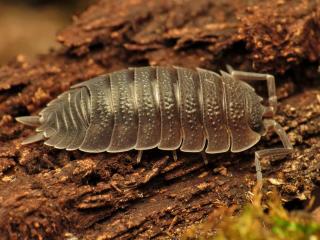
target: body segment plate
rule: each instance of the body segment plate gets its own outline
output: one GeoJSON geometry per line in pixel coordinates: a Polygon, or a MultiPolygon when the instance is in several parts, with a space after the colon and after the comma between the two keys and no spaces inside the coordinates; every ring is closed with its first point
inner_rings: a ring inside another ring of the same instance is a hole
{"type": "Polygon", "coordinates": [[[156,72],[154,68],[148,67],[140,67],[138,68],[133,68],[134,74],[134,86],[136,102],[136,108],[138,112],[138,127],[137,140],[136,144],[135,149],[149,149],[157,147],[160,141],[160,133],[161,123],[160,114],[154,91],[153,85],[156,80],[156,72]]]}
{"type": "Polygon", "coordinates": [[[179,108],[177,99],[178,97],[177,80],[177,74],[175,69],[166,67],[156,67],[157,75],[157,83],[158,87],[159,101],[161,116],[161,139],[158,148],[165,150],[173,150],[178,149],[181,144],[182,140],[181,126],[180,121],[179,108]]]}
{"type": "Polygon", "coordinates": [[[70,113],[73,119],[74,126],[74,130],[72,133],[72,142],[68,145],[67,150],[74,150],[80,148],[85,136],[87,127],[82,118],[78,104],[81,103],[81,95],[80,97],[81,92],[76,90],[71,93],[70,104],[70,113]]]}
{"type": "MultiPolygon", "coordinates": [[[[79,150],[90,152],[101,152],[106,151],[109,145],[111,137],[113,126],[113,111],[111,103],[110,84],[108,76],[101,76],[86,82],[85,85],[88,89],[90,93],[91,102],[90,117],[90,123],[88,128],[86,132],[85,138],[79,150]]],[[[82,100],[86,103],[86,98],[82,100]]]]}
{"type": "Polygon", "coordinates": [[[107,150],[109,152],[121,152],[130,150],[134,148],[136,144],[137,138],[138,126],[138,122],[137,111],[135,105],[135,98],[134,89],[133,74],[134,74],[132,70],[124,70],[110,74],[110,81],[112,102],[114,118],[114,126],[111,141],[109,146],[107,150]]]}
{"type": "Polygon", "coordinates": [[[248,104],[246,98],[246,92],[249,89],[245,87],[239,82],[232,78],[232,76],[222,71],[222,77],[225,88],[226,103],[228,128],[229,128],[231,135],[231,152],[240,152],[245,150],[251,147],[259,141],[261,136],[250,128],[248,122],[248,116],[251,112],[248,112],[248,104]]]}
{"type": "Polygon", "coordinates": [[[202,112],[200,107],[199,88],[199,82],[196,78],[196,73],[192,70],[184,68],[177,68],[179,89],[180,93],[180,112],[181,124],[183,136],[183,142],[181,146],[181,151],[192,152],[198,152],[202,151],[205,145],[205,138],[202,123],[202,112]]]}
{"type": "Polygon", "coordinates": [[[230,147],[230,136],[227,129],[227,125],[224,106],[223,99],[224,101],[224,89],[221,77],[215,73],[207,70],[201,69],[197,69],[199,76],[201,85],[202,93],[203,101],[202,99],[203,107],[203,122],[206,133],[207,141],[206,153],[219,153],[228,151],[230,147]]]}
{"type": "Polygon", "coordinates": [[[57,132],[47,140],[45,142],[46,145],[55,147],[62,141],[64,137],[67,132],[67,125],[65,117],[64,109],[65,107],[64,106],[67,99],[66,100],[67,96],[68,95],[64,94],[60,96],[59,97],[55,103],[52,103],[56,105],[56,115],[58,120],[59,118],[59,121],[57,121],[57,132]]]}

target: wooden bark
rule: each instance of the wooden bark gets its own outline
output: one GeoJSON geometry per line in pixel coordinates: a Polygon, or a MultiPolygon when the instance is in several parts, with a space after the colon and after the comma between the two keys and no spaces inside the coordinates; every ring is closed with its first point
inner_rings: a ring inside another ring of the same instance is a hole
{"type": "MultiPolygon", "coordinates": [[[[277,93],[281,101],[276,119],[285,127],[295,148],[293,156],[280,161],[263,160],[264,179],[272,179],[263,187],[266,192],[275,184],[285,201],[296,199],[307,201],[320,183],[319,171],[320,151],[320,77],[317,71],[320,58],[320,12],[318,0],[249,1],[235,0],[188,0],[184,1],[100,0],[74,19],[74,23],[58,34],[57,40],[62,44],[61,49],[54,50],[31,63],[21,56],[0,69],[0,239],[61,239],[75,236],[81,239],[142,239],[170,237],[177,235],[187,226],[204,219],[208,214],[221,205],[244,205],[249,199],[251,190],[255,182],[254,151],[276,146],[281,144],[275,134],[269,134],[250,150],[237,154],[228,153],[209,156],[209,165],[204,165],[199,154],[178,153],[179,161],[174,162],[169,152],[154,150],[145,152],[141,165],[135,164],[135,151],[118,154],[90,154],[77,151],[70,152],[51,148],[40,143],[24,146],[20,144],[25,137],[33,134],[34,130],[15,122],[14,117],[23,115],[36,114],[52,99],[72,85],[100,74],[131,66],[154,65],[174,65],[205,68],[217,71],[229,63],[237,69],[274,73],[277,78],[277,93]]],[[[265,85],[256,88],[264,93],[265,85]]]]}

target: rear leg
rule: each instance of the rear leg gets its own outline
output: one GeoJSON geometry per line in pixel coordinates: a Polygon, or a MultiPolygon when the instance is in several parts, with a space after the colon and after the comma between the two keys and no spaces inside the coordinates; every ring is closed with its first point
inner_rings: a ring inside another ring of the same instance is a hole
{"type": "MultiPolygon", "coordinates": [[[[208,166],[208,160],[207,155],[204,150],[203,152],[202,150],[201,155],[203,160],[206,166],[207,164],[208,166]]],[[[177,152],[175,149],[173,152],[172,150],[173,160],[176,161],[178,160],[177,152]]]]}
{"type": "Polygon", "coordinates": [[[226,65],[229,72],[235,79],[245,81],[260,80],[267,81],[268,95],[269,110],[268,111],[271,118],[275,113],[277,109],[277,99],[276,92],[275,79],[273,75],[250,72],[240,71],[234,70],[230,65],[226,65]]]}
{"type": "MultiPolygon", "coordinates": [[[[293,148],[289,140],[288,136],[284,130],[275,120],[269,119],[264,119],[264,125],[266,129],[274,131],[279,136],[281,141],[283,145],[283,148],[276,148],[261,150],[255,152],[255,163],[257,175],[257,181],[262,183],[262,175],[261,170],[260,159],[264,157],[270,157],[274,159],[281,159],[289,155],[293,152],[293,148]]],[[[268,94],[268,98],[269,108],[265,117],[273,117],[277,109],[277,100],[275,83],[275,79],[273,75],[250,72],[239,71],[235,70],[229,65],[226,66],[229,72],[235,79],[245,81],[259,80],[263,80],[267,82],[268,94]]]]}
{"type": "Polygon", "coordinates": [[[261,150],[255,152],[255,163],[257,175],[257,179],[258,183],[262,183],[262,175],[260,163],[260,159],[264,157],[269,157],[273,159],[281,159],[289,155],[293,152],[293,147],[289,140],[288,136],[284,130],[275,120],[270,119],[266,119],[265,118],[264,123],[266,129],[269,130],[275,131],[275,132],[279,137],[283,145],[283,148],[276,148],[261,150]]]}
{"type": "Polygon", "coordinates": [[[201,155],[205,165],[208,165],[208,161],[207,154],[206,155],[205,151],[201,151],[201,155]]]}
{"type": "Polygon", "coordinates": [[[143,153],[143,150],[138,150],[138,153],[136,159],[137,164],[139,164],[141,161],[143,153]]]}
{"type": "MultiPolygon", "coordinates": [[[[141,161],[143,153],[143,150],[138,150],[138,153],[136,159],[137,164],[139,164],[141,161]]],[[[175,149],[173,152],[172,150],[173,160],[175,161],[179,160],[178,159],[177,153],[175,149]]]]}
{"type": "Polygon", "coordinates": [[[177,152],[175,149],[173,152],[172,150],[173,160],[176,161],[178,160],[177,152]]]}

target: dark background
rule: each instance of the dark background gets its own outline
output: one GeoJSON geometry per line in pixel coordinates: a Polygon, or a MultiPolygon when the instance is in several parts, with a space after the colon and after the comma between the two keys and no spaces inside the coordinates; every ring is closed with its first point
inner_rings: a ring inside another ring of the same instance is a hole
{"type": "Polygon", "coordinates": [[[61,0],[0,0],[0,65],[4,64],[19,54],[23,54],[30,60],[40,53],[46,53],[51,48],[55,48],[59,45],[55,40],[56,33],[64,27],[72,22],[72,15],[80,12],[86,8],[94,0],[69,0],[65,1],[61,0]]]}

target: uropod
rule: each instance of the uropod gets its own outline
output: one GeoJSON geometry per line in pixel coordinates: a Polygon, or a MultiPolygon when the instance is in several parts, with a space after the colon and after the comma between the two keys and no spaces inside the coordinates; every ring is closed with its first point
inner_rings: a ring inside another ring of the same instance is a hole
{"type": "Polygon", "coordinates": [[[262,177],[259,159],[263,157],[282,158],[290,154],[293,148],[284,130],[273,118],[276,112],[277,102],[274,76],[267,74],[237,71],[227,65],[228,72],[220,71],[220,74],[200,68],[192,69],[177,67],[148,66],[131,68],[103,75],[75,85],[52,101],[36,116],[29,116],[17,117],[16,120],[26,125],[37,127],[37,134],[24,140],[22,145],[44,140],[44,144],[60,149],[73,150],[78,149],[88,153],[109,152],[122,152],[134,149],[138,150],[137,162],[141,160],[143,150],[155,148],[173,151],[176,160],[175,150],[179,149],[185,152],[201,152],[206,162],[206,154],[212,154],[226,152],[240,152],[248,149],[257,143],[266,132],[272,130],[278,135],[284,147],[261,150],[255,152],[255,162],[258,180],[261,181],[262,177]],[[254,80],[261,80],[266,81],[268,90],[268,103],[266,107],[262,103],[262,99],[247,82],[254,80]]]}

